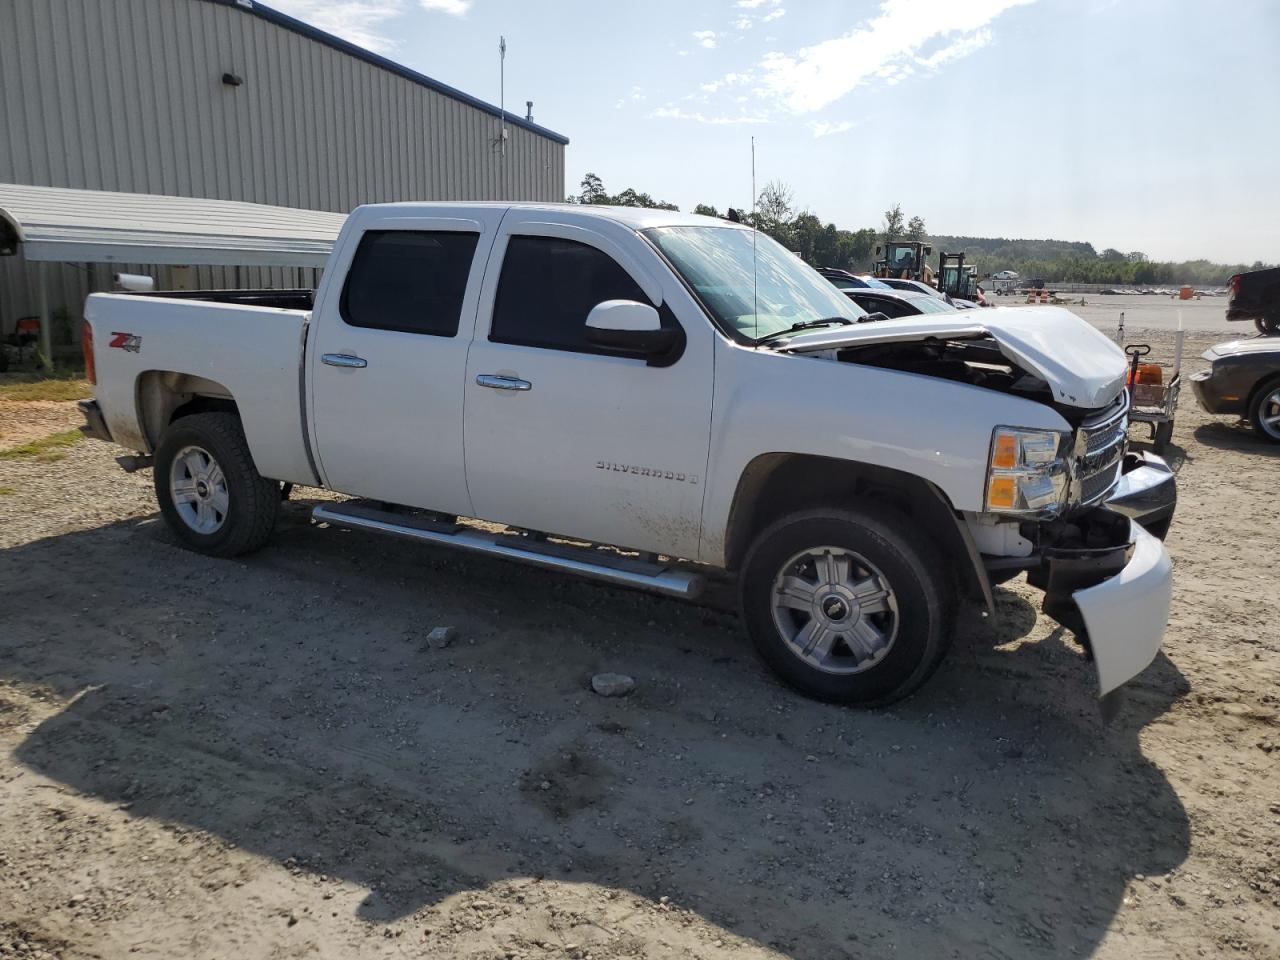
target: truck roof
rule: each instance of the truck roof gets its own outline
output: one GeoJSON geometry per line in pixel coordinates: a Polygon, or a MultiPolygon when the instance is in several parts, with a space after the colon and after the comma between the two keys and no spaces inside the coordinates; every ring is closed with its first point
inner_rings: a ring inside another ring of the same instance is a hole
{"type": "Polygon", "coordinates": [[[519,209],[610,220],[637,230],[663,226],[711,226],[749,228],[723,219],[695,214],[649,208],[559,203],[510,202],[433,202],[404,202],[369,204],[356,209],[374,208],[381,214],[400,213],[408,215],[434,210],[464,211],[468,209],[519,209]]]}

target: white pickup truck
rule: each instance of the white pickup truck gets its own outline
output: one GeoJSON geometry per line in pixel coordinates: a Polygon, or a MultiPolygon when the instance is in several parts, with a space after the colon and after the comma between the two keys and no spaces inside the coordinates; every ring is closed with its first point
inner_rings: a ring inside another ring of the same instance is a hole
{"type": "Polygon", "coordinates": [[[663,211],[560,205],[406,203],[360,207],[346,221],[311,307],[308,292],[90,296],[86,310],[85,348],[96,399],[83,402],[87,433],[137,452],[120,460],[127,470],[153,466],[159,508],[176,535],[195,550],[226,557],[263,546],[292,484],[322,486],[360,499],[316,506],[316,520],[522,561],[682,597],[696,595],[710,567],[736,573],[745,625],[762,657],[785,679],[808,695],[845,703],[881,704],[908,694],[926,680],[945,654],[961,601],[992,605],[992,585],[1023,572],[1045,592],[1045,610],[1074,631],[1095,663],[1104,696],[1140,672],[1157,653],[1170,608],[1171,564],[1160,539],[1174,508],[1173,476],[1159,459],[1127,453],[1125,358],[1118,348],[1075,316],[1055,308],[998,309],[875,323],[821,276],[769,239],[735,223],[663,211]]]}

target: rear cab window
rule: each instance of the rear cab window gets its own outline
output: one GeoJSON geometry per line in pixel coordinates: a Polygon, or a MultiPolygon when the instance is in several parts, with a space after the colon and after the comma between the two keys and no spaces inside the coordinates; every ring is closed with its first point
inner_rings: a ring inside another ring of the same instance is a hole
{"type": "Polygon", "coordinates": [[[455,337],[479,235],[473,232],[391,230],[377,230],[364,233],[347,273],[340,301],[340,317],[351,326],[447,337],[455,337]]]}

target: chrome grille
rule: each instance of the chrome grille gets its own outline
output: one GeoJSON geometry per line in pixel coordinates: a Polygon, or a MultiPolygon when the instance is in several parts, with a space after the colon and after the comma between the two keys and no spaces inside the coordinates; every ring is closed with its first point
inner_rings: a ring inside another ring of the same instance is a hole
{"type": "Polygon", "coordinates": [[[1127,391],[1123,391],[1114,407],[1085,422],[1077,432],[1074,478],[1078,500],[1082,505],[1089,505],[1105,497],[1118,481],[1127,444],[1129,400],[1127,391]]]}

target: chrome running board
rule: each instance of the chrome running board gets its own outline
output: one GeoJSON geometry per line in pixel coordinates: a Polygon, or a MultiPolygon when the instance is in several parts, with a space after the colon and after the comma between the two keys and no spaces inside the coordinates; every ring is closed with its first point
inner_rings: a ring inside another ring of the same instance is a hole
{"type": "Polygon", "coordinates": [[[425,521],[413,515],[379,509],[358,501],[314,507],[312,514],[314,520],[345,528],[371,531],[510,560],[684,599],[693,599],[701,593],[705,583],[701,575],[606,552],[592,547],[579,547],[512,535],[491,533],[459,524],[445,524],[433,519],[425,521]]]}

